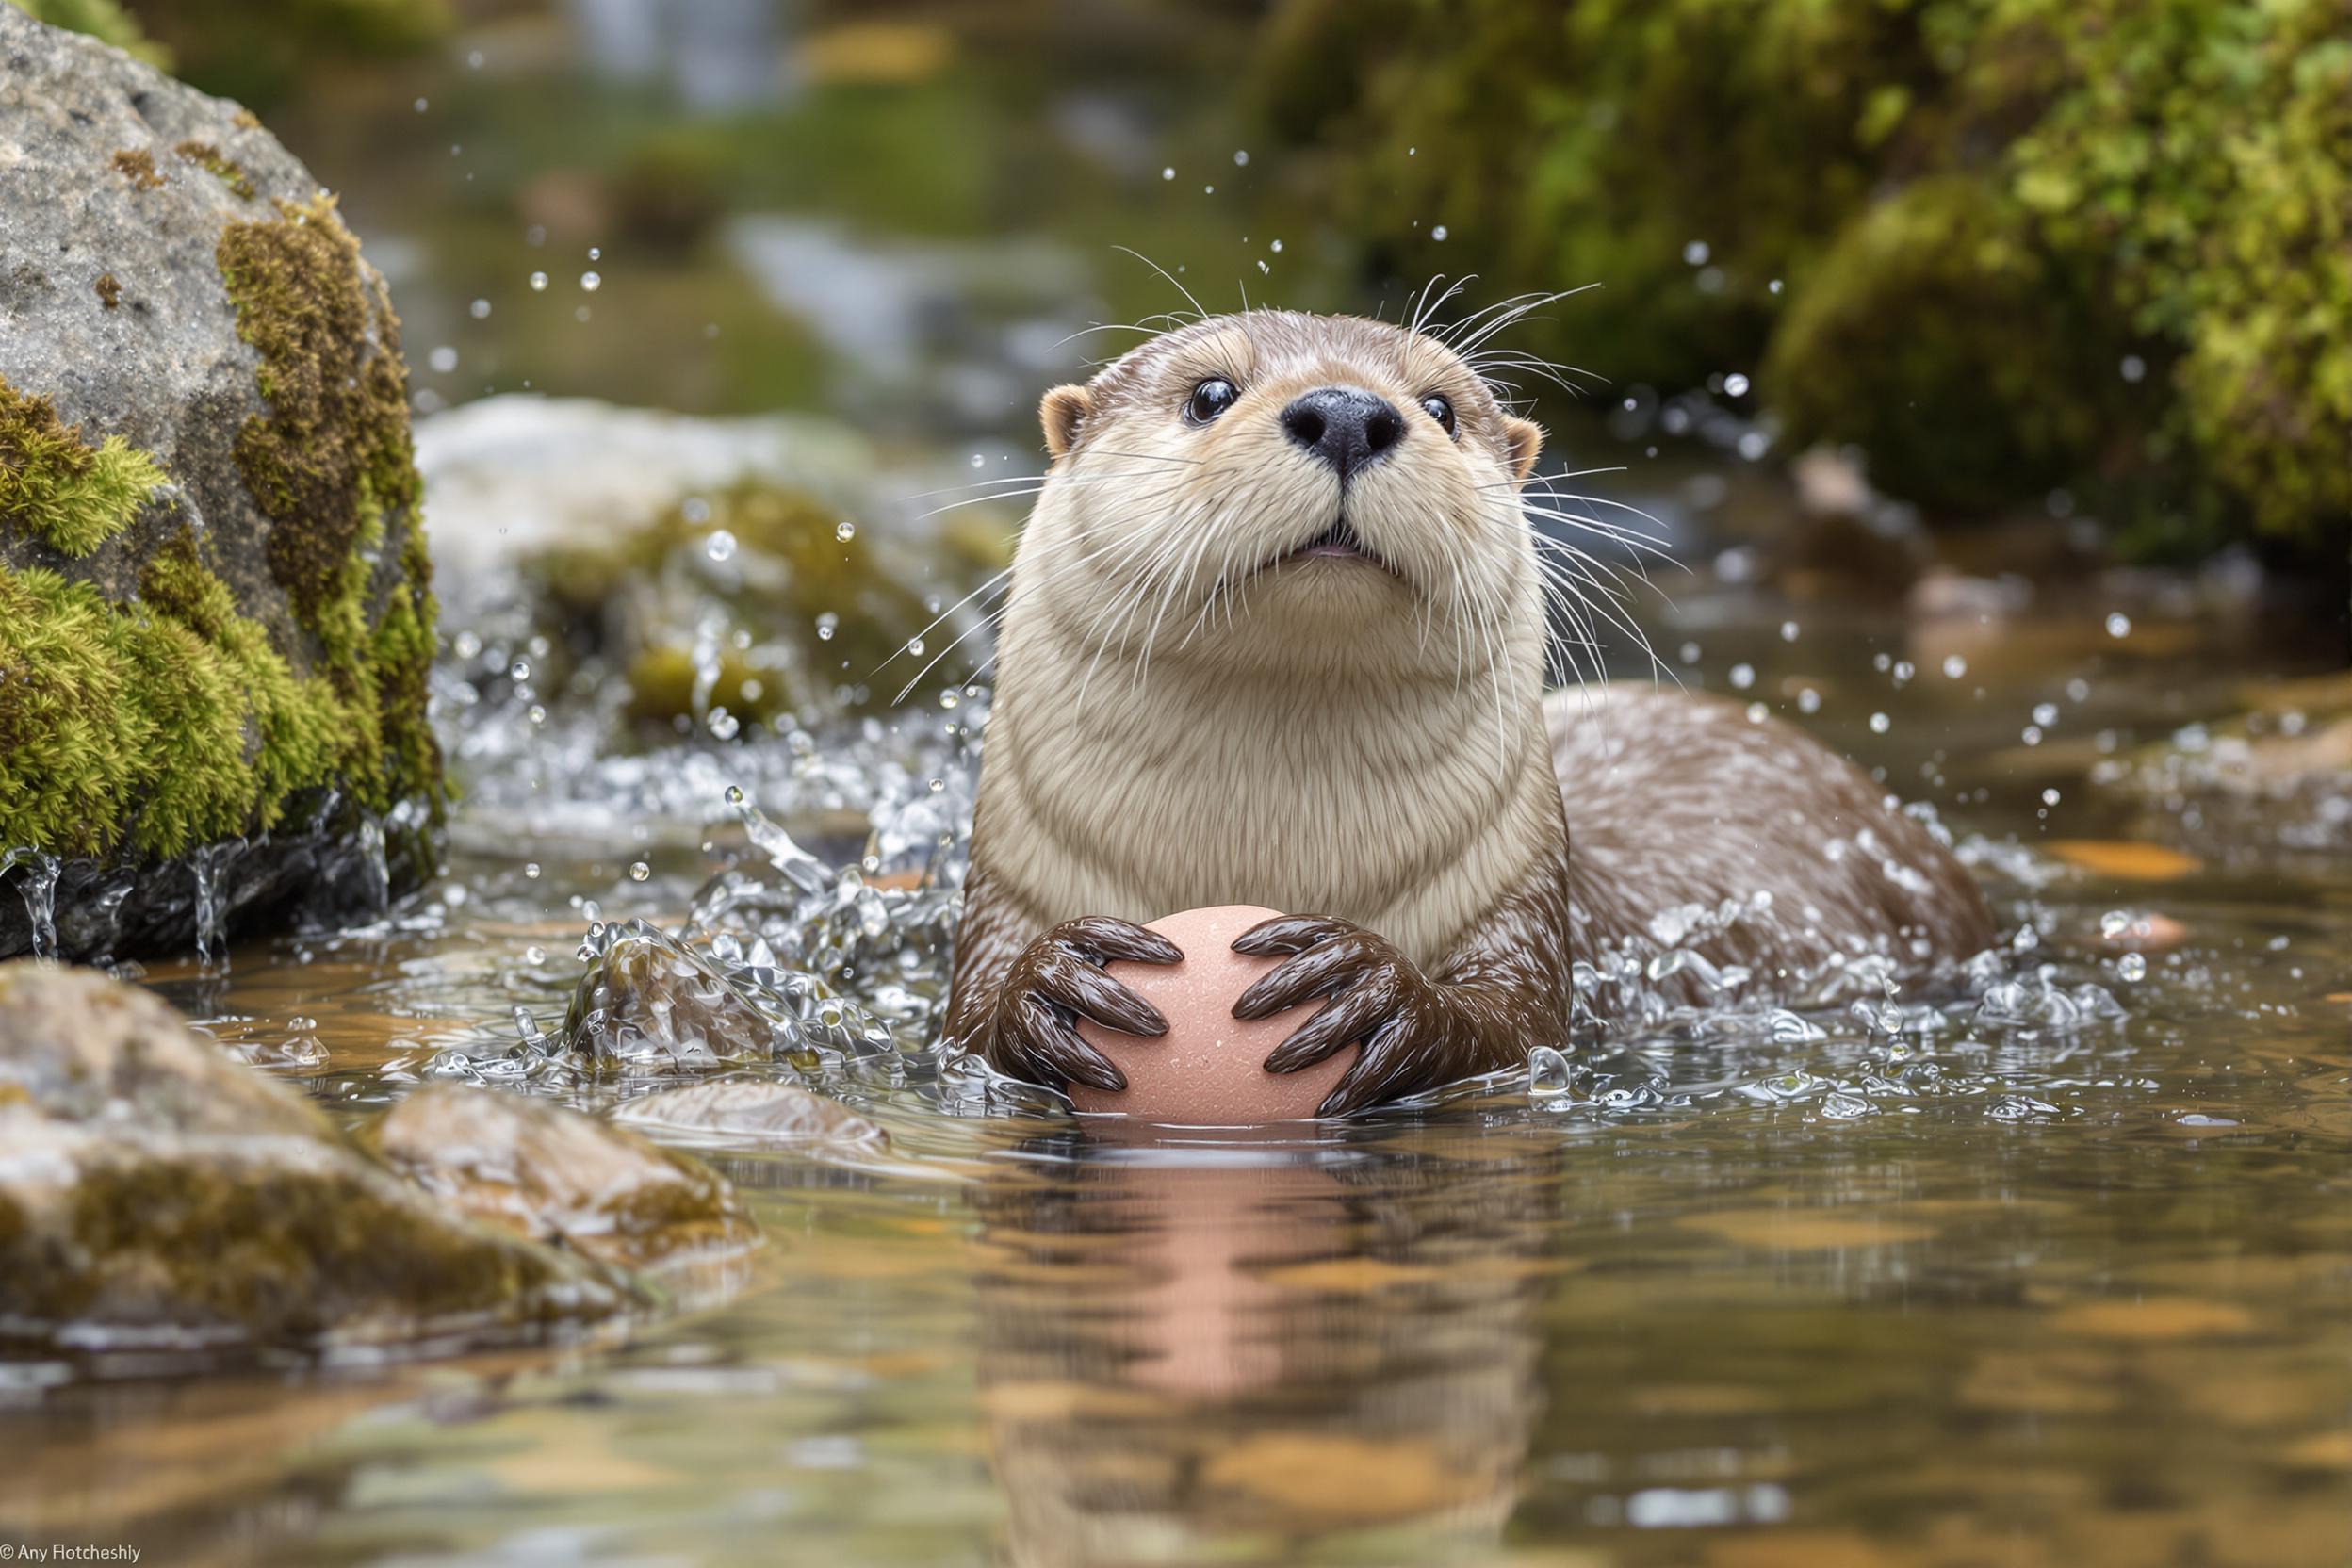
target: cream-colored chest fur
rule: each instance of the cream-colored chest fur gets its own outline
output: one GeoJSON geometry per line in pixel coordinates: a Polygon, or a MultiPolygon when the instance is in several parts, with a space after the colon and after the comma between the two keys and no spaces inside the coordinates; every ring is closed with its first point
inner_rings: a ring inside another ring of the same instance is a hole
{"type": "Polygon", "coordinates": [[[1189,907],[1235,903],[1348,919],[1384,935],[1422,965],[1434,965],[1560,832],[1559,797],[1540,713],[1531,698],[1503,714],[1501,745],[1491,692],[1478,683],[1236,672],[1155,658],[1138,686],[1132,664],[1107,657],[1092,675],[1051,627],[1009,625],[984,759],[975,855],[1038,931],[1075,915],[1104,914],[1142,922],[1189,907]]]}

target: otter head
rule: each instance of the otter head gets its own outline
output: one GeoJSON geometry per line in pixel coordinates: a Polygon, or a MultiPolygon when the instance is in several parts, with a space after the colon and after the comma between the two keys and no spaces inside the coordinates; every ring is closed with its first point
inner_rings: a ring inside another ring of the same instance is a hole
{"type": "Polygon", "coordinates": [[[1015,584],[1016,612],[1047,614],[1088,659],[1225,671],[1453,679],[1542,659],[1542,582],[1519,495],[1541,449],[1541,429],[1506,410],[1479,373],[1436,337],[1365,318],[1259,311],[1206,319],[1166,334],[1119,358],[1086,384],[1054,388],[1040,409],[1053,466],[1022,543],[1015,584]]]}

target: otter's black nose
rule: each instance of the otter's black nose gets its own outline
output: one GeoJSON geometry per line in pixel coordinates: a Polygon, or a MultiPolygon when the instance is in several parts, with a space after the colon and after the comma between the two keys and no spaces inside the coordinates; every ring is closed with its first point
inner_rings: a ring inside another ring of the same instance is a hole
{"type": "Polygon", "coordinates": [[[1356,386],[1338,385],[1319,388],[1302,395],[1282,411],[1280,421],[1291,439],[1333,466],[1343,478],[1380,458],[1402,438],[1406,425],[1392,404],[1356,386]]]}

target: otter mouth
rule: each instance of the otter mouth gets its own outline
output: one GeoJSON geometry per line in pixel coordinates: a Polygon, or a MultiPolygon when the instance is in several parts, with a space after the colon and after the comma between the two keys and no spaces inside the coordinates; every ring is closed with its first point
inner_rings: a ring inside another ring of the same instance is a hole
{"type": "Polygon", "coordinates": [[[1362,561],[1389,570],[1387,563],[1365,546],[1343,514],[1324,532],[1290,552],[1283,560],[1324,558],[1362,561]]]}

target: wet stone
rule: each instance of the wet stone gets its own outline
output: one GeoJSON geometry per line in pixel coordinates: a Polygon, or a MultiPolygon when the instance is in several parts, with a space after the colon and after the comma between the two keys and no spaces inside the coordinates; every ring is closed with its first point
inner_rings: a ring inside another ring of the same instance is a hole
{"type": "Polygon", "coordinates": [[[384,285],[309,172],[237,105],[206,96],[113,49],[0,8],[0,953],[90,958],[212,946],[242,932],[375,914],[433,872],[443,808],[441,760],[425,715],[434,619],[397,322],[384,285]]]}
{"type": "Polygon", "coordinates": [[[882,1128],[841,1103],[790,1083],[738,1076],[657,1093],[633,1102],[615,1113],[614,1120],[663,1136],[764,1145],[816,1144],[831,1149],[881,1149],[889,1140],[882,1128]]]}
{"type": "Polygon", "coordinates": [[[582,947],[588,962],[566,1017],[564,1037],[570,1050],[597,1070],[636,1074],[695,1072],[744,1062],[786,1060],[812,1068],[823,1058],[880,1054],[893,1050],[890,1031],[815,975],[752,963],[727,969],[709,954],[641,921],[596,927],[582,947]]]}
{"type": "Polygon", "coordinates": [[[388,1114],[374,1131],[373,1141],[389,1165],[468,1216],[615,1266],[640,1268],[745,1248],[757,1240],[757,1228],[727,1182],[691,1157],[657,1147],[643,1135],[542,1099],[480,1088],[431,1084],[413,1092],[388,1114]]]}
{"type": "Polygon", "coordinates": [[[188,1352],[244,1348],[316,1351],[357,1344],[500,1340],[595,1323],[643,1303],[636,1287],[593,1261],[473,1222],[371,1161],[305,1099],[234,1061],[155,997],[90,971],[15,963],[0,967],[0,1356],[188,1352]]]}

